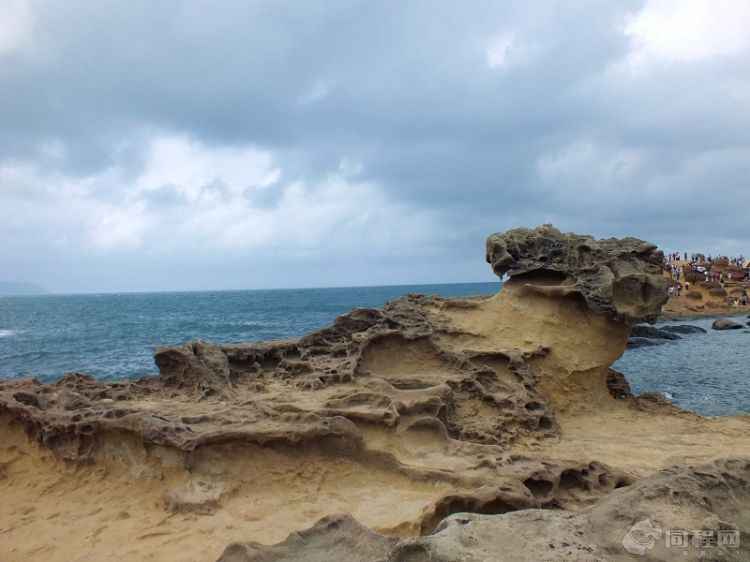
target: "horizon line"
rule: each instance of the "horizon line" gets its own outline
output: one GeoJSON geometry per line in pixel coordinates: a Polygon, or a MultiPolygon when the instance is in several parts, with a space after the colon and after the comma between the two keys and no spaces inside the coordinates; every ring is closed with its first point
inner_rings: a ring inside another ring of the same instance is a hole
{"type": "Polygon", "coordinates": [[[198,293],[222,293],[252,291],[286,291],[344,289],[354,289],[400,287],[427,286],[468,285],[502,283],[498,277],[495,281],[436,282],[428,283],[400,283],[377,285],[342,285],[320,286],[293,287],[257,288],[209,289],[191,289],[173,290],[167,289],[145,290],[101,291],[89,292],[85,291],[77,292],[59,292],[49,291],[41,293],[17,294],[0,294],[0,298],[75,296],[120,295],[141,294],[171,294],[198,293]]]}

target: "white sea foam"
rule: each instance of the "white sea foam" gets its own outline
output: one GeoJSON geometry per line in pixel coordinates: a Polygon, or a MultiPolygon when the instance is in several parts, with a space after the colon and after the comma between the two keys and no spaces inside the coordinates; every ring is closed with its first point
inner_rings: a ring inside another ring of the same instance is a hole
{"type": "Polygon", "coordinates": [[[16,332],[13,330],[4,329],[0,329],[0,338],[9,337],[16,335],[16,332]]]}

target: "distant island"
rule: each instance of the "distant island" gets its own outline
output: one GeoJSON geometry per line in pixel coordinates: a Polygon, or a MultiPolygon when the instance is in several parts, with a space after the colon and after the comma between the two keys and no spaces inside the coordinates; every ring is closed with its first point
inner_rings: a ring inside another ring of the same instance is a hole
{"type": "Polygon", "coordinates": [[[47,291],[35,284],[23,282],[14,282],[0,281],[0,296],[31,295],[46,294],[47,291]]]}

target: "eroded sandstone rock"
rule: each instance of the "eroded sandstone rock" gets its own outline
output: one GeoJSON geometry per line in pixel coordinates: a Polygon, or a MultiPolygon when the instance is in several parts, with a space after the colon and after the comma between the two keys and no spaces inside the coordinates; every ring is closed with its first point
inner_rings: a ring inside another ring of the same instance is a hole
{"type": "Polygon", "coordinates": [[[549,224],[532,229],[520,228],[489,236],[486,245],[486,258],[497,275],[502,276],[507,273],[510,277],[529,278],[529,283],[540,291],[552,295],[580,294],[592,310],[632,321],[655,318],[667,300],[667,283],[662,274],[663,255],[655,245],[634,238],[597,240],[593,237],[561,232],[549,224]],[[545,275],[558,283],[553,286],[538,286],[532,281],[545,275]]]}
{"type": "MultiPolygon", "coordinates": [[[[653,269],[658,253],[641,241],[595,241],[545,228],[500,237],[510,262],[493,246],[498,272],[509,271],[513,278],[495,296],[457,299],[408,295],[377,309],[357,309],[336,319],[331,325],[295,340],[226,345],[197,342],[157,350],[158,377],[104,382],[74,372],[49,385],[30,379],[0,382],[0,520],[23,520],[23,526],[2,527],[3,539],[23,561],[68,562],[85,550],[92,559],[142,560],[147,557],[182,562],[215,559],[228,543],[222,562],[289,560],[376,560],[383,554],[414,562],[433,552],[438,561],[472,539],[449,531],[443,521],[457,521],[465,511],[492,532],[522,538],[523,526],[504,527],[504,520],[535,512],[552,523],[550,528],[527,527],[556,540],[555,530],[659,466],[657,458],[714,458],[724,438],[737,454],[748,449],[746,425],[709,426],[657,397],[633,397],[624,376],[608,368],[624,351],[632,321],[658,311],[661,288],[653,269]],[[625,439],[644,429],[677,437],[650,447],[625,439]],[[710,432],[712,441],[697,451],[685,437],[698,426],[710,432]],[[263,546],[316,523],[323,522],[275,547],[263,546]],[[48,506],[37,497],[46,490],[61,491],[48,506]],[[54,522],[75,521],[77,533],[71,533],[54,522]],[[124,527],[129,541],[116,538],[115,529],[124,527]],[[61,532],[72,547],[60,549],[61,532]],[[333,514],[351,512],[359,522],[333,514]],[[638,446],[649,450],[636,462],[638,446]],[[24,511],[33,502],[39,512],[24,511]],[[30,446],[19,428],[37,445],[30,446]]],[[[479,549],[459,552],[473,562],[479,549]]],[[[590,536],[585,544],[600,545],[601,536],[590,536]]]]}
{"type": "Polygon", "coordinates": [[[745,515],[750,496],[750,462],[746,459],[727,459],[701,466],[681,466],[668,469],[624,489],[615,490],[591,507],[578,512],[528,510],[497,516],[457,514],[445,520],[434,535],[400,543],[389,558],[392,562],[478,560],[487,562],[511,560],[519,562],[586,560],[621,562],[636,560],[655,562],[714,560],[728,562],[746,560],[750,554],[750,544],[743,544],[742,539],[750,530],[750,525],[745,515]],[[667,533],[685,533],[684,548],[668,540],[667,533]],[[694,546],[702,539],[695,534],[702,532],[712,541],[706,547],[694,546]],[[732,539],[732,544],[717,544],[719,532],[732,539]]]}
{"type": "Polygon", "coordinates": [[[162,379],[165,385],[189,389],[199,390],[205,395],[231,385],[230,372],[228,358],[219,346],[201,341],[195,341],[184,345],[157,349],[154,358],[162,379]]]}
{"type": "Polygon", "coordinates": [[[361,525],[348,514],[337,514],[322,519],[311,528],[290,535],[284,542],[270,547],[255,543],[235,543],[225,550],[218,562],[277,562],[299,560],[307,562],[333,562],[337,561],[356,562],[368,562],[385,561],[398,541],[394,538],[380,535],[361,525]]]}
{"type": "Polygon", "coordinates": [[[582,561],[619,562],[638,560],[653,562],[712,560],[727,562],[747,560],[750,555],[750,544],[743,540],[750,531],[746,511],[750,498],[750,462],[746,459],[726,459],[698,467],[684,466],[668,469],[628,487],[616,489],[593,505],[578,512],[507,508],[490,515],[475,511],[452,514],[444,519],[433,533],[419,538],[398,541],[373,533],[348,516],[329,518],[300,533],[296,533],[279,545],[237,544],[228,547],[218,562],[300,562],[314,560],[341,562],[356,560],[399,562],[495,562],[582,561]],[[670,541],[666,533],[684,533],[684,543],[670,541]],[[327,547],[330,553],[328,559],[320,556],[327,547]],[[695,546],[705,537],[705,547],[695,546]]]}

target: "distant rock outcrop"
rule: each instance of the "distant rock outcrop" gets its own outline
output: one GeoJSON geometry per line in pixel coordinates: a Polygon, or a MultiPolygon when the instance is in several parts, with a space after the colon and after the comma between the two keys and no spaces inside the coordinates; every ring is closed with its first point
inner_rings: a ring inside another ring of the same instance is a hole
{"type": "Polygon", "coordinates": [[[543,288],[548,292],[555,291],[559,294],[579,293],[591,309],[633,322],[656,317],[667,300],[667,283],[662,273],[663,255],[653,244],[633,238],[597,240],[589,236],[561,232],[549,224],[532,229],[520,228],[492,235],[486,241],[486,258],[497,275],[521,278],[530,274],[548,274],[552,280],[558,280],[558,285],[543,288]]]}
{"type": "Polygon", "coordinates": [[[661,326],[661,330],[665,332],[670,332],[676,334],[681,334],[685,335],[694,334],[706,334],[707,330],[699,326],[689,325],[667,325],[665,326],[661,326]]]}
{"type": "Polygon", "coordinates": [[[670,331],[661,329],[650,325],[635,325],[631,330],[631,336],[634,337],[654,339],[673,340],[678,340],[682,338],[680,336],[670,331]]]}
{"type": "Polygon", "coordinates": [[[658,339],[652,339],[641,337],[629,337],[627,344],[628,349],[634,349],[646,347],[653,347],[662,345],[666,344],[670,340],[658,339]]]}
{"type": "Polygon", "coordinates": [[[628,348],[632,348],[651,347],[665,344],[670,341],[683,339],[681,335],[706,334],[706,330],[698,326],[686,325],[675,325],[658,327],[647,325],[634,325],[631,330],[631,336],[628,341],[628,348]]]}
{"type": "Polygon", "coordinates": [[[712,327],[713,330],[721,331],[730,330],[736,330],[741,329],[744,327],[743,325],[728,319],[718,319],[713,322],[712,327]]]}

